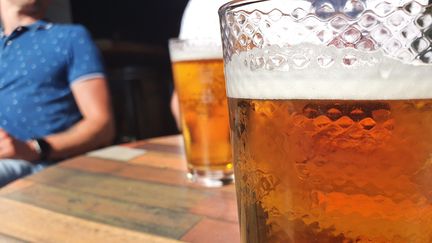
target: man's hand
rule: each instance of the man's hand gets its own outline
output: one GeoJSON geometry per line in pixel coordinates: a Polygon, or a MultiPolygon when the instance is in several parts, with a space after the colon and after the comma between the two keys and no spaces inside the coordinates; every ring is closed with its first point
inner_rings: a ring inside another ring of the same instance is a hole
{"type": "Polygon", "coordinates": [[[0,159],[20,159],[25,160],[30,162],[38,159],[39,155],[34,148],[30,142],[21,141],[8,134],[7,132],[0,128],[0,159]]]}

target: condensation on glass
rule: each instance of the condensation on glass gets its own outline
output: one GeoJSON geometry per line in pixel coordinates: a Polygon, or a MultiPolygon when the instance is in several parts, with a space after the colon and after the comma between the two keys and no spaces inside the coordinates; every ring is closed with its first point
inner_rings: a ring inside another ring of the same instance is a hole
{"type": "Polygon", "coordinates": [[[328,0],[270,0],[266,1],[235,1],[225,5],[219,10],[223,43],[227,94],[230,113],[231,136],[242,242],[416,242],[420,243],[432,242],[432,117],[432,7],[426,1],[328,0]]]}

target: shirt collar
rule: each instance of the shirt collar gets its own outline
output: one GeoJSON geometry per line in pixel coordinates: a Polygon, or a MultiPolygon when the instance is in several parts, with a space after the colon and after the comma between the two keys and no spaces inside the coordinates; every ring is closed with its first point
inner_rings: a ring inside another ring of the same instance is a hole
{"type": "Polygon", "coordinates": [[[43,20],[37,20],[37,21],[31,24],[26,26],[22,26],[22,28],[27,28],[29,30],[35,30],[33,31],[39,30],[43,30],[50,29],[53,25],[53,23],[43,20]]]}
{"type": "MultiPolygon", "coordinates": [[[[52,24],[54,23],[43,20],[38,20],[30,25],[22,26],[17,27],[17,29],[22,28],[35,31],[40,30],[45,30],[49,29],[54,25],[52,24]]],[[[5,37],[4,30],[2,26],[0,29],[0,38],[1,38],[5,37]]]]}

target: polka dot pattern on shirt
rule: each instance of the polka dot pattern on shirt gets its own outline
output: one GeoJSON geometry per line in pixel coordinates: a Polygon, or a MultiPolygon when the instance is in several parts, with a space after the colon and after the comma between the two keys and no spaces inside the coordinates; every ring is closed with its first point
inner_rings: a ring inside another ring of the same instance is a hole
{"type": "Polygon", "coordinates": [[[76,82],[86,77],[104,76],[104,71],[99,52],[86,29],[79,25],[63,25],[49,23],[41,20],[31,25],[18,28],[9,36],[0,35],[0,126],[14,136],[23,140],[36,137],[40,137],[66,130],[82,118],[72,94],[71,85],[76,82]]]}

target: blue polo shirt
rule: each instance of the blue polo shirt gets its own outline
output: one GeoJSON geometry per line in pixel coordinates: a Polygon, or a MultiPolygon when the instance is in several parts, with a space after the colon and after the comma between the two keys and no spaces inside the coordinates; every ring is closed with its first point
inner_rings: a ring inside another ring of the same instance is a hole
{"type": "Polygon", "coordinates": [[[66,130],[83,118],[72,95],[71,86],[78,82],[84,82],[89,79],[104,76],[104,71],[99,52],[86,29],[79,25],[54,24],[40,20],[30,25],[19,27],[7,37],[0,32],[0,127],[18,139],[25,140],[44,136],[66,130]]]}

